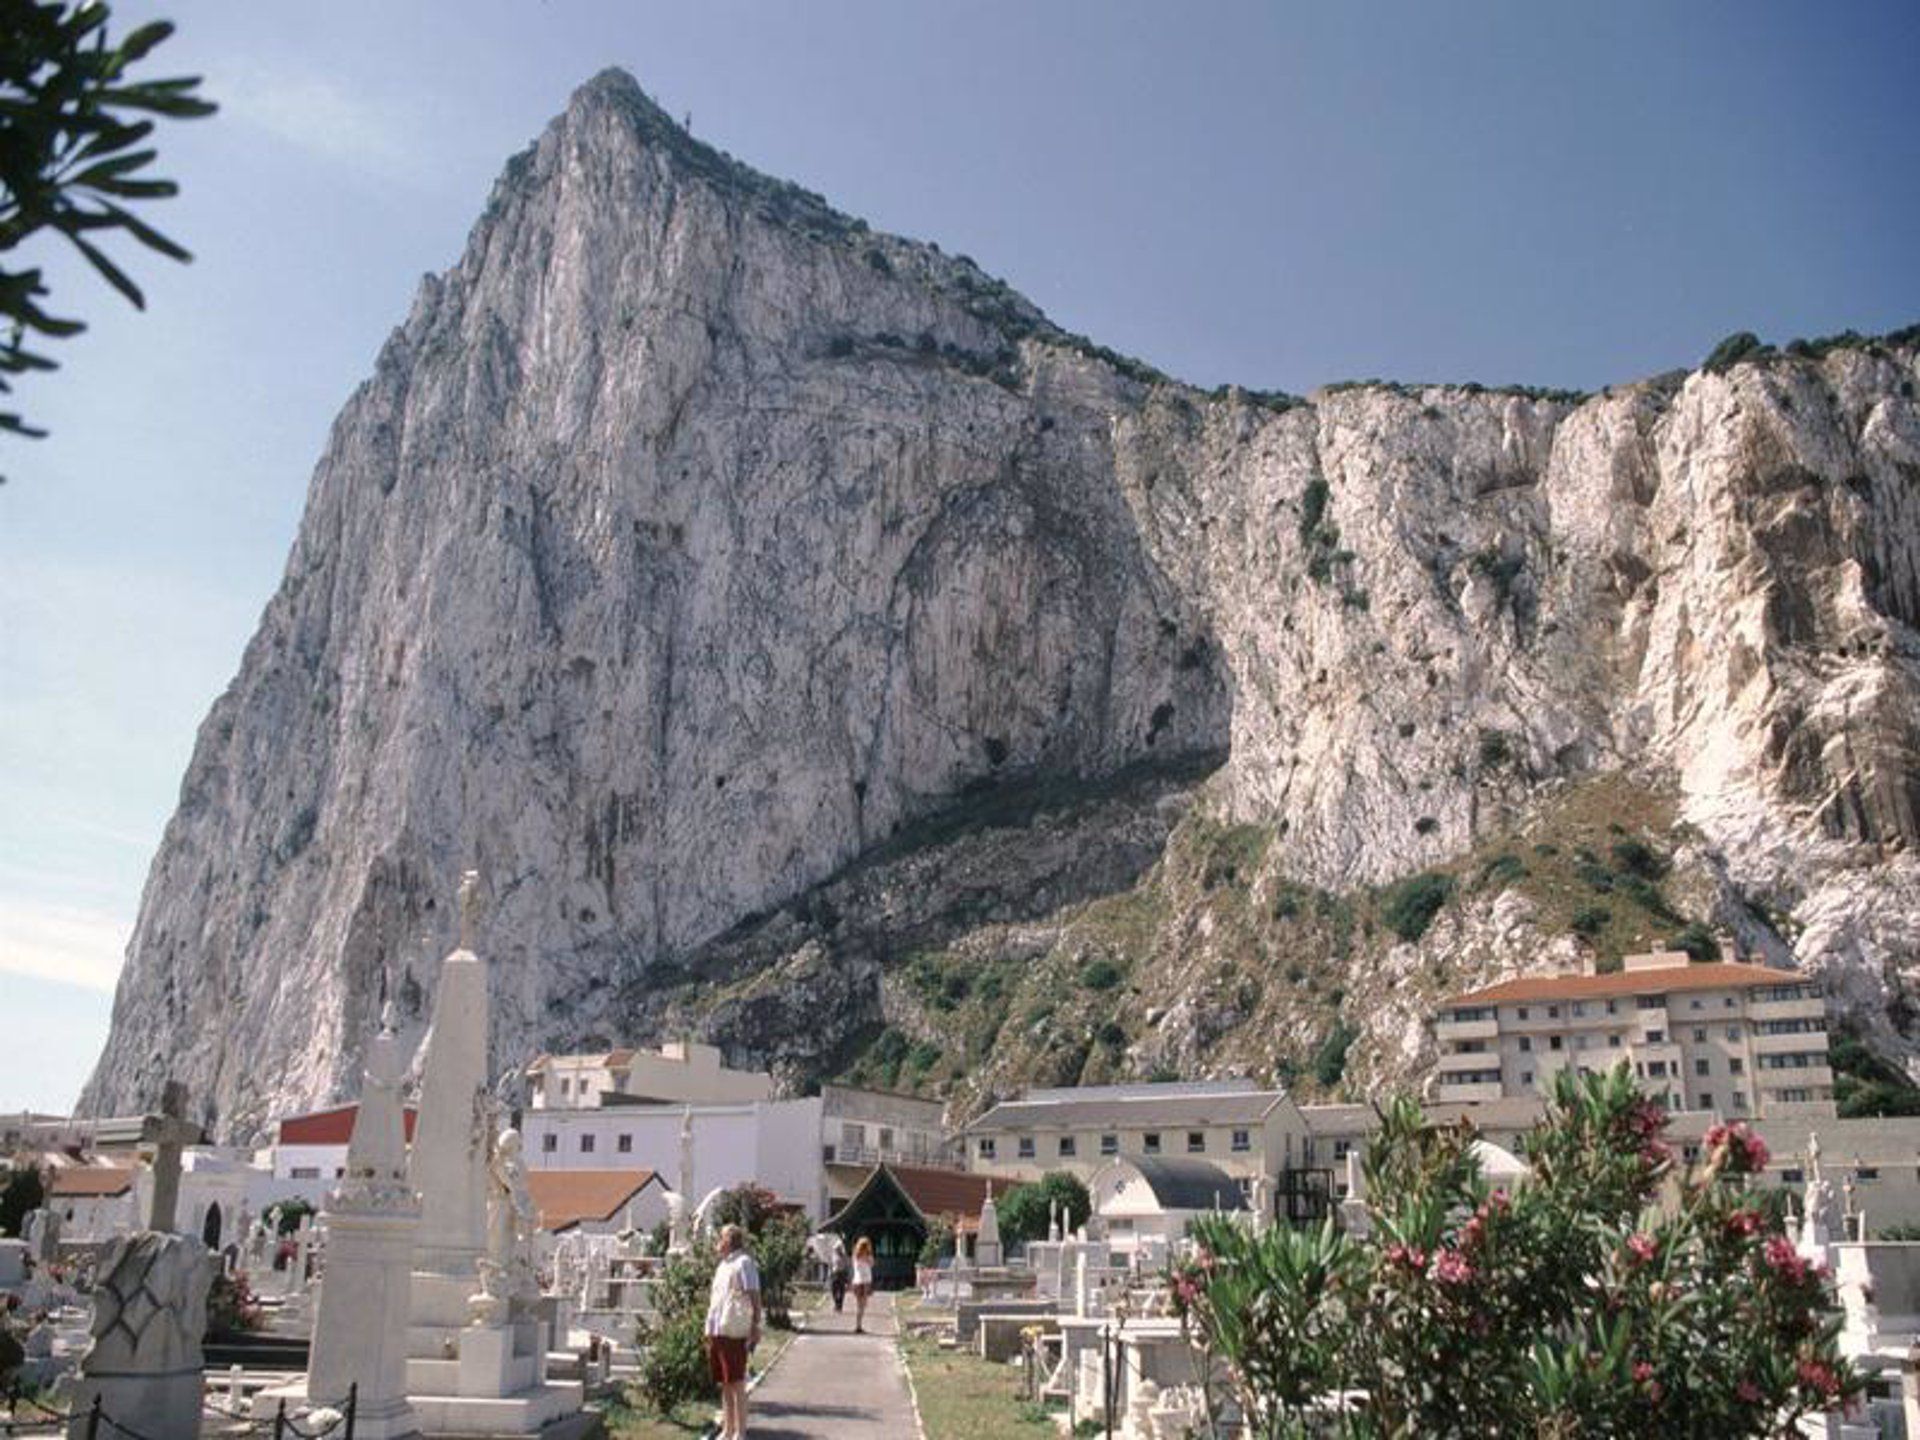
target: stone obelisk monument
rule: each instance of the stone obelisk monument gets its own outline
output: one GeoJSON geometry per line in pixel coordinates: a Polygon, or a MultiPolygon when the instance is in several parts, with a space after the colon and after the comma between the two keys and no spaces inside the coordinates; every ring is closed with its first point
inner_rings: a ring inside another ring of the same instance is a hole
{"type": "Polygon", "coordinates": [[[463,876],[460,891],[460,944],[443,961],[426,1045],[408,1183],[421,1197],[421,1214],[414,1238],[410,1354],[427,1365],[416,1365],[411,1394],[435,1390],[429,1368],[451,1356],[459,1332],[469,1320],[467,1301],[479,1286],[478,1262],[486,1248],[490,1121],[487,1100],[489,1012],[487,965],[472,949],[479,876],[470,870],[463,876]]]}
{"type": "Polygon", "coordinates": [[[417,1436],[421,1428],[407,1398],[407,1358],[413,1245],[420,1215],[420,1199],[410,1183],[401,1089],[405,1065],[389,1007],[368,1051],[360,1099],[342,1181],[327,1197],[321,1219],[327,1235],[327,1266],[312,1337],[309,1371],[304,1384],[268,1390],[254,1400],[255,1415],[271,1415],[279,1400],[344,1411],[350,1390],[355,1394],[355,1435],[370,1440],[417,1436]]]}

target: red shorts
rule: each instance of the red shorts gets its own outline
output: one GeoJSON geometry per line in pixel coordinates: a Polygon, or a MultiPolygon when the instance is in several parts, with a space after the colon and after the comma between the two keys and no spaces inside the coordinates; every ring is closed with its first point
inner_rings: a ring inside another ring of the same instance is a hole
{"type": "Polygon", "coordinates": [[[748,1342],[744,1337],[706,1336],[708,1363],[711,1377],[717,1385],[744,1383],[748,1377],[748,1342]]]}

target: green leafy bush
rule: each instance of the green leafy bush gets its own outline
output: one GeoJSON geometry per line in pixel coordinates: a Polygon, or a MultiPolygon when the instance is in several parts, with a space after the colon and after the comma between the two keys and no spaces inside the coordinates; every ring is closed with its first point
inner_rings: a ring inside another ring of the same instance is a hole
{"type": "Polygon", "coordinates": [[[1111,990],[1120,984],[1123,974],[1117,965],[1104,957],[1091,961],[1082,968],[1081,983],[1088,989],[1096,991],[1111,990]]]}
{"type": "Polygon", "coordinates": [[[1316,1080],[1324,1087],[1330,1089],[1339,1084],[1343,1077],[1348,1053],[1359,1033],[1342,1019],[1337,1021],[1316,1052],[1313,1061],[1313,1070],[1316,1080]]]}
{"type": "Polygon", "coordinates": [[[1416,942],[1424,935],[1435,917],[1453,895],[1454,886],[1452,877],[1436,872],[1423,872],[1396,883],[1384,893],[1380,911],[1382,920],[1402,941],[1416,942]]]}
{"type": "Polygon", "coordinates": [[[1336,1228],[1253,1230],[1225,1217],[1203,1216],[1192,1228],[1200,1250],[1170,1275],[1174,1299],[1205,1376],[1225,1376],[1249,1422],[1240,1433],[1269,1440],[1310,1436],[1744,1437],[1796,1433],[1799,1418],[1853,1405],[1866,1381],[1838,1352],[1834,1294],[1826,1274],[1801,1258],[1784,1232],[1780,1208],[1758,1191],[1766,1148],[1741,1124],[1710,1130],[1702,1164],[1676,1176],[1662,1110],[1642,1098],[1624,1065],[1605,1076],[1558,1075],[1546,1119],[1525,1144],[1533,1178],[1511,1195],[1482,1178],[1470,1127],[1429,1124],[1410,1100],[1390,1102],[1366,1162],[1367,1238],[1353,1239],[1336,1228]],[[1346,1397],[1337,1417],[1325,1408],[1329,1396],[1346,1397]]]}
{"type": "Polygon", "coordinates": [[[997,1204],[997,1213],[1003,1241],[1009,1246],[1046,1238],[1051,1207],[1061,1205],[1066,1209],[1066,1228],[1070,1233],[1084,1225],[1091,1212],[1091,1198],[1084,1183],[1068,1171],[1052,1171],[1037,1182],[1013,1186],[997,1204]]]}
{"type": "Polygon", "coordinates": [[[707,1366],[704,1344],[704,1322],[716,1259],[710,1247],[702,1244],[686,1254],[668,1259],[654,1294],[655,1315],[638,1321],[635,1344],[641,1349],[638,1386],[643,1396],[663,1416],[688,1401],[709,1402],[718,1397],[707,1366]]]}
{"type": "Polygon", "coordinates": [[[1628,838],[1615,842],[1611,847],[1613,858],[1622,870],[1653,882],[1661,881],[1671,869],[1669,859],[1638,838],[1628,838]]]}
{"type": "Polygon", "coordinates": [[[1690,923],[1668,940],[1668,947],[1673,950],[1684,952],[1696,963],[1712,963],[1720,958],[1719,943],[1711,928],[1701,922],[1695,921],[1690,923]]]}
{"type": "Polygon", "coordinates": [[[1766,353],[1767,349],[1757,335],[1747,330],[1729,335],[1712,350],[1703,363],[1703,368],[1710,373],[1724,374],[1739,362],[1758,358],[1766,353]]]}
{"type": "Polygon", "coordinates": [[[1590,938],[1602,932],[1611,921],[1611,913],[1605,907],[1590,905],[1576,910],[1569,922],[1570,928],[1576,933],[1590,938]]]}

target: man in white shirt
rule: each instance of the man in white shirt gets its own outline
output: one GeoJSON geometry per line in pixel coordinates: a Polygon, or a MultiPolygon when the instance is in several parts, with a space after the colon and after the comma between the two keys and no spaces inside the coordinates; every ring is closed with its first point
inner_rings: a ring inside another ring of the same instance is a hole
{"type": "Polygon", "coordinates": [[[705,1331],[710,1374],[721,1391],[723,1420],[718,1440],[746,1440],[748,1356],[760,1339],[762,1314],[760,1278],[756,1263],[745,1247],[745,1234],[737,1224],[723,1225],[715,1242],[720,1259],[712,1281],[705,1331]]]}

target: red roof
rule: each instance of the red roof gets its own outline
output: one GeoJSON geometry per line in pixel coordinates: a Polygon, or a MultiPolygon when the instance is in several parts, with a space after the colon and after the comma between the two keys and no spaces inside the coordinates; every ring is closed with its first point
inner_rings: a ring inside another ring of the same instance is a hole
{"type": "Polygon", "coordinates": [[[1813,984],[1811,977],[1796,971],[1739,962],[1698,963],[1599,975],[1578,974],[1521,977],[1450,998],[1442,1004],[1444,1009],[1501,1002],[1598,998],[1691,991],[1813,984]]]}
{"type": "Polygon", "coordinates": [[[640,1191],[657,1181],[656,1171],[644,1170],[531,1170],[526,1177],[530,1197],[538,1210],[540,1228],[551,1233],[561,1232],[583,1221],[604,1222],[615,1218],[640,1191]]]}
{"type": "MultiPolygon", "coordinates": [[[[951,1215],[961,1220],[977,1220],[992,1182],[991,1178],[958,1171],[897,1165],[889,1163],[886,1167],[915,1206],[926,1216],[951,1215]]],[[[1009,1186],[1003,1180],[999,1189],[1003,1195],[1009,1186]]]]}
{"type": "Polygon", "coordinates": [[[67,1198],[109,1198],[124,1194],[133,1185],[134,1173],[131,1168],[118,1166],[73,1166],[55,1170],[49,1191],[52,1196],[67,1198]]]}
{"type": "MultiPolygon", "coordinates": [[[[349,1142],[354,1122],[357,1116],[357,1103],[283,1119],[278,1122],[278,1145],[345,1145],[349,1142]]],[[[412,1141],[417,1111],[410,1106],[402,1112],[406,1138],[412,1141]]]]}

